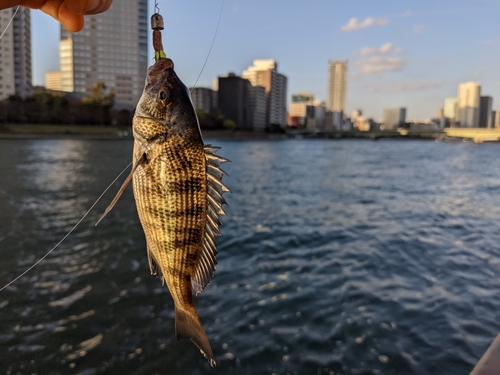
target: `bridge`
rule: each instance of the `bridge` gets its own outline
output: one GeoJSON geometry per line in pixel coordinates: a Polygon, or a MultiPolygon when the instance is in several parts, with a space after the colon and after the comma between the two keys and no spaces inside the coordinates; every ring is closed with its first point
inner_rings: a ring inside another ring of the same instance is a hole
{"type": "Polygon", "coordinates": [[[400,128],[396,130],[378,131],[359,131],[355,130],[349,131],[326,131],[314,132],[304,129],[296,131],[288,131],[289,135],[307,137],[309,136],[323,138],[365,138],[372,139],[395,138],[430,139],[443,140],[470,140],[476,143],[491,142],[500,142],[500,128],[447,128],[439,130],[431,129],[410,129],[400,128]]]}

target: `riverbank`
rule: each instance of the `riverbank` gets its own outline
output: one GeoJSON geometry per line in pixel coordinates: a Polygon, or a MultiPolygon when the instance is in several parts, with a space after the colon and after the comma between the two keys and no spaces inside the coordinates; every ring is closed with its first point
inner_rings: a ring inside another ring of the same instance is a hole
{"type": "Polygon", "coordinates": [[[96,138],[102,138],[118,139],[131,136],[131,129],[127,127],[94,126],[64,125],[50,125],[28,124],[5,124],[0,126],[0,139],[18,139],[71,138],[78,137],[95,139],[96,138]]]}
{"type": "MultiPolygon", "coordinates": [[[[469,141],[477,143],[500,141],[500,129],[472,128],[448,128],[441,130],[414,130],[401,128],[393,131],[343,131],[315,132],[304,129],[296,130],[290,130],[285,133],[263,133],[247,131],[213,130],[202,129],[202,134],[205,139],[237,140],[273,140],[296,139],[366,139],[370,140],[389,139],[411,139],[434,140],[469,141]]],[[[130,127],[93,126],[69,125],[29,125],[8,124],[0,126],[0,139],[60,139],[73,138],[113,140],[132,139],[132,131],[130,127]]]]}

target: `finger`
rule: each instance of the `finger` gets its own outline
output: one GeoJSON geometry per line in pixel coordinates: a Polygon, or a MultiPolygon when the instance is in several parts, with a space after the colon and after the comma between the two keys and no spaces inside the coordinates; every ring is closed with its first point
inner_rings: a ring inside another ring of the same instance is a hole
{"type": "Polygon", "coordinates": [[[113,0],[66,0],[67,5],[69,10],[75,14],[84,15],[91,15],[101,13],[109,9],[111,5],[113,0]]]}
{"type": "Polygon", "coordinates": [[[84,24],[84,17],[78,14],[74,14],[68,7],[64,0],[54,0],[52,1],[46,1],[39,9],[45,13],[51,16],[61,23],[64,27],[70,31],[75,32],[79,31],[83,28],[84,24]]]}
{"type": "Polygon", "coordinates": [[[77,32],[81,30],[84,26],[84,19],[83,15],[78,14],[74,14],[73,12],[69,10],[67,4],[63,3],[59,9],[58,18],[59,22],[67,29],[72,32],[77,32]]]}
{"type": "Polygon", "coordinates": [[[18,5],[24,6],[33,9],[39,9],[48,1],[46,0],[5,0],[1,2],[0,8],[2,9],[12,7],[18,5]]]}

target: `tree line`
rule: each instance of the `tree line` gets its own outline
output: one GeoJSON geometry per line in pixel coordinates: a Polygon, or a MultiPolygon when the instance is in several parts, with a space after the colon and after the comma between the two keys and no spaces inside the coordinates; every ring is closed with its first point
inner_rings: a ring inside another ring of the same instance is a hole
{"type": "Polygon", "coordinates": [[[89,96],[77,100],[69,95],[62,95],[46,91],[40,91],[36,92],[31,96],[23,98],[17,95],[13,95],[0,102],[0,123],[23,124],[60,124],[91,125],[106,125],[127,126],[131,125],[132,113],[126,110],[117,111],[112,108],[115,101],[115,94],[113,90],[109,90],[103,82],[97,82],[93,87],[89,96]]]}
{"type": "MultiPolygon", "coordinates": [[[[93,87],[87,97],[76,99],[73,95],[45,90],[39,90],[31,96],[23,98],[17,95],[13,95],[0,102],[0,123],[13,124],[29,124],[94,125],[117,126],[131,126],[133,113],[127,110],[116,110],[112,108],[115,102],[115,94],[113,90],[109,90],[103,82],[97,82],[93,87]]],[[[198,108],[197,113],[201,129],[226,130],[235,130],[239,127],[235,122],[225,117],[220,110],[213,110],[209,114],[198,108]]]]}

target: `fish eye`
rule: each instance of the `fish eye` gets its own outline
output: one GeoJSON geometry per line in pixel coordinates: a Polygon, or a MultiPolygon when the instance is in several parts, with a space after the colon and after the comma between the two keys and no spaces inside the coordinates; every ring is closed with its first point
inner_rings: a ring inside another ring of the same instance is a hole
{"type": "Polygon", "coordinates": [[[159,94],[160,100],[166,100],[167,96],[167,94],[166,90],[161,90],[159,94]]]}

